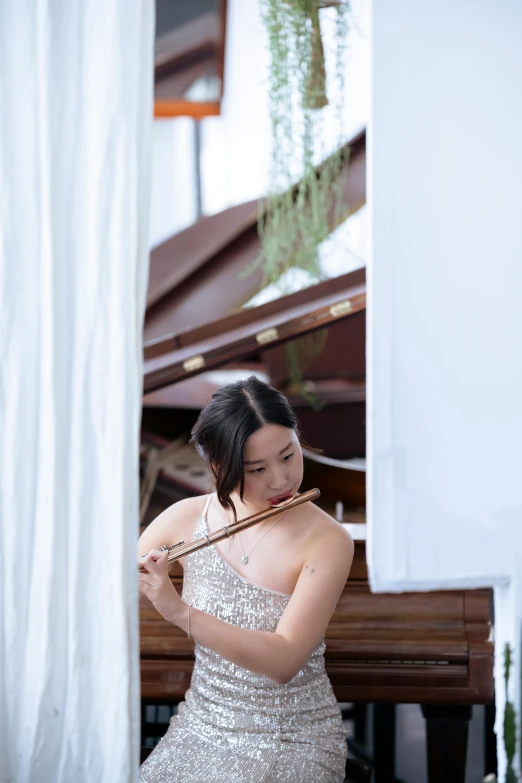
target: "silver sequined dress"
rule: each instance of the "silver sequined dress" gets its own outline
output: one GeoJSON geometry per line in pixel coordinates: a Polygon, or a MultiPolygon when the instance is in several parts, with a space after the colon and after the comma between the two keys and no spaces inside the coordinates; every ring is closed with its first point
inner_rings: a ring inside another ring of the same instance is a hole
{"type": "MultiPolygon", "coordinates": [[[[343,783],[345,770],[346,742],[340,712],[325,670],[323,641],[300,672],[287,684],[278,684],[264,676],[252,673],[228,661],[204,646],[196,643],[196,660],[190,687],[167,733],[140,769],[140,783],[343,783]]],[[[183,597],[190,604],[227,622],[251,629],[274,632],[290,596],[255,585],[238,574],[213,546],[192,554],[185,562],[183,597]]],[[[207,532],[207,502],[204,513],[195,530],[194,539],[207,532]]]]}

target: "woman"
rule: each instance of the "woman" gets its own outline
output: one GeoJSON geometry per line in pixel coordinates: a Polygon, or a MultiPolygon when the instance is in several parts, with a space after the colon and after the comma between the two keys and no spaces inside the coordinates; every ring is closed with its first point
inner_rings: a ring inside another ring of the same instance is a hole
{"type": "Polygon", "coordinates": [[[190,688],[165,736],[141,768],[141,783],[343,783],[346,743],[340,713],[324,667],[324,633],[347,578],[353,557],[353,541],[340,525],[311,503],[292,508],[219,544],[201,550],[185,558],[183,596],[179,597],[167,573],[167,553],[158,549],[163,545],[197,538],[289,498],[299,490],[303,475],[303,461],[296,418],[284,395],[254,377],[221,388],[201,413],[192,433],[192,442],[209,463],[215,478],[216,492],[206,497],[183,500],[166,509],[145,531],[139,541],[140,563],[148,572],[140,575],[140,588],[164,618],[187,632],[196,641],[196,660],[190,688]]]}

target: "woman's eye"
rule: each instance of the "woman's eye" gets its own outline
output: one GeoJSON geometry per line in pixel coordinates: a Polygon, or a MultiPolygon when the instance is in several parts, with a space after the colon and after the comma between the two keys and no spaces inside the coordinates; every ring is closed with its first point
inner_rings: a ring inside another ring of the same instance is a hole
{"type": "MultiPolygon", "coordinates": [[[[247,472],[254,474],[263,472],[266,469],[263,467],[249,471],[247,472]]],[[[292,453],[284,457],[282,461],[287,461],[292,457],[294,456],[295,452],[292,452],[292,453]]]]}

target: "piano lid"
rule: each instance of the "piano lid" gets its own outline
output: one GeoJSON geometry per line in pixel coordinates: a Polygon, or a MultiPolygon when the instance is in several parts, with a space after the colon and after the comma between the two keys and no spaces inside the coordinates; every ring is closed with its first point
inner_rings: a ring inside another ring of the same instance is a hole
{"type": "Polygon", "coordinates": [[[261,306],[240,312],[177,335],[171,335],[162,340],[153,341],[145,346],[144,391],[149,392],[235,360],[245,359],[267,347],[275,345],[354,316],[366,308],[366,289],[364,281],[364,269],[356,271],[261,306]]]}
{"type": "Polygon", "coordinates": [[[150,308],[195,274],[222,250],[231,245],[235,239],[256,223],[258,212],[258,201],[251,201],[233,207],[215,215],[203,217],[190,227],[180,232],[153,249],[151,254],[147,300],[147,308],[150,308]]]}
{"type": "MultiPolygon", "coordinates": [[[[153,250],[151,255],[150,278],[144,336],[146,342],[183,330],[194,328],[210,320],[220,318],[241,307],[258,292],[263,277],[260,268],[248,275],[243,274],[258,259],[261,249],[257,228],[258,214],[258,202],[248,202],[213,216],[201,219],[189,228],[173,237],[153,250]]],[[[342,170],[344,209],[340,214],[331,213],[331,225],[332,231],[366,202],[366,138],[364,130],[346,145],[342,170]]]]}

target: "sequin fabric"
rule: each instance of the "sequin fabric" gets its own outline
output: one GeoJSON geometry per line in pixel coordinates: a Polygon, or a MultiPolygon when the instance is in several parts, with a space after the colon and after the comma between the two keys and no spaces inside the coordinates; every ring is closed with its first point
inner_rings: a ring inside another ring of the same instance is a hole
{"type": "MultiPolygon", "coordinates": [[[[341,783],[344,779],[346,744],[340,711],[325,671],[323,641],[299,673],[288,683],[280,684],[233,664],[196,642],[195,665],[190,687],[172,720],[168,731],[141,768],[139,783],[341,783]]],[[[225,621],[245,628],[274,632],[290,597],[253,584],[237,573],[213,546],[190,555],[185,562],[183,598],[192,605],[225,621]]],[[[207,532],[206,511],[196,527],[194,539],[207,532]]]]}

